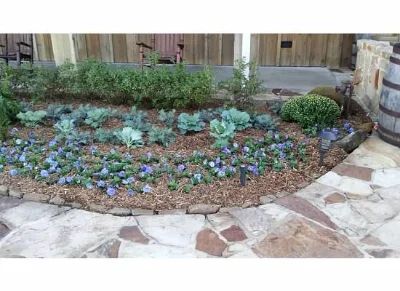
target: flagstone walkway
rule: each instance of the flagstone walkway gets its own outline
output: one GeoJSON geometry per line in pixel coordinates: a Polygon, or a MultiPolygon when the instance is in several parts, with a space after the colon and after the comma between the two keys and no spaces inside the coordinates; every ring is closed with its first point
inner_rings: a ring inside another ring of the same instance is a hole
{"type": "Polygon", "coordinates": [[[297,193],[280,198],[258,207],[242,209],[232,209],[228,212],[209,215],[195,215],[183,214],[135,216],[121,217],[26,201],[0,195],[0,257],[27,258],[67,257],[72,258],[204,258],[209,257],[252,258],[263,257],[270,258],[293,257],[304,258],[308,257],[323,258],[400,257],[400,149],[383,142],[373,135],[334,169],[297,193]]]}

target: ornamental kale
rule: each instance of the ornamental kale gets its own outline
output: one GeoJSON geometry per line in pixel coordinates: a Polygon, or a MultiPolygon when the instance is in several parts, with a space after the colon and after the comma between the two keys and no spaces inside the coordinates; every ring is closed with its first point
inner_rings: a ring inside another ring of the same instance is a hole
{"type": "Polygon", "coordinates": [[[147,132],[151,130],[152,126],[152,124],[148,122],[142,121],[139,119],[133,119],[131,120],[127,120],[124,122],[124,126],[126,127],[130,127],[137,130],[144,132],[147,132]]]}
{"type": "Polygon", "coordinates": [[[176,134],[172,131],[172,128],[162,128],[154,126],[153,126],[151,131],[149,132],[148,137],[148,141],[150,144],[153,143],[157,143],[162,145],[167,148],[170,144],[174,143],[176,138],[176,134]]]}
{"type": "Polygon", "coordinates": [[[167,125],[169,128],[173,126],[174,119],[176,110],[174,109],[170,111],[167,111],[161,110],[157,113],[159,113],[158,120],[159,120],[167,125]]]}
{"type": "Polygon", "coordinates": [[[121,131],[117,131],[114,133],[117,138],[121,140],[128,148],[132,148],[141,147],[143,144],[142,135],[144,134],[140,131],[134,129],[130,127],[124,127],[121,131]]]}
{"type": "Polygon", "coordinates": [[[85,123],[93,128],[97,128],[101,126],[103,122],[104,122],[109,118],[110,114],[108,110],[103,108],[96,108],[98,109],[91,110],[87,112],[87,116],[85,120],[85,123]]]}
{"type": "Polygon", "coordinates": [[[64,120],[57,122],[54,126],[54,127],[56,131],[56,138],[57,140],[68,139],[74,134],[75,130],[74,120],[72,120],[64,119],[64,120]]]}
{"type": "Polygon", "coordinates": [[[120,142],[120,140],[119,139],[115,139],[114,130],[105,130],[101,128],[100,128],[96,130],[94,134],[93,141],[99,143],[108,143],[119,144],[120,142]]]}
{"type": "Polygon", "coordinates": [[[180,130],[181,134],[185,134],[189,131],[193,131],[198,132],[203,130],[205,126],[204,122],[200,120],[200,114],[196,113],[192,115],[190,115],[186,113],[181,113],[178,118],[178,127],[180,130]]]}
{"type": "Polygon", "coordinates": [[[234,123],[222,121],[215,119],[210,122],[210,135],[216,139],[216,140],[213,146],[217,148],[225,147],[228,145],[228,141],[234,137],[235,133],[235,127],[234,123]]]}
{"type": "Polygon", "coordinates": [[[17,117],[21,122],[23,124],[26,126],[30,127],[34,127],[38,126],[39,123],[41,123],[46,115],[46,111],[42,110],[38,110],[40,111],[28,111],[25,113],[20,112],[20,113],[17,114],[17,117]]]}
{"type": "Polygon", "coordinates": [[[250,116],[248,113],[240,111],[235,108],[232,108],[228,110],[224,110],[221,115],[223,121],[228,122],[234,123],[236,131],[237,130],[243,130],[247,128],[251,125],[249,121],[250,121],[250,116]]]}
{"type": "Polygon", "coordinates": [[[52,120],[54,122],[60,120],[62,115],[65,114],[71,113],[73,110],[72,106],[70,105],[52,104],[50,104],[47,109],[47,114],[46,112],[47,118],[48,118],[52,120]]]}
{"type": "Polygon", "coordinates": [[[266,131],[271,130],[275,130],[277,126],[277,125],[272,119],[270,115],[266,114],[260,114],[262,115],[257,115],[254,119],[253,123],[253,127],[256,129],[264,130],[266,131]]]}
{"type": "Polygon", "coordinates": [[[199,110],[200,118],[203,122],[209,123],[212,120],[218,117],[219,113],[218,112],[211,109],[204,109],[200,111],[199,110]]]}

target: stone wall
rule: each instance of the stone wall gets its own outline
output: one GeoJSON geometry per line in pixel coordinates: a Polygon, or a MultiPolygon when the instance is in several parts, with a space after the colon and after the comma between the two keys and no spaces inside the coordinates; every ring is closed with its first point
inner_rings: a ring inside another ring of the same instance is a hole
{"type": "Polygon", "coordinates": [[[367,112],[370,112],[370,117],[376,122],[379,109],[379,101],[383,78],[389,63],[389,58],[394,48],[387,42],[376,41],[374,40],[361,39],[357,41],[357,46],[358,50],[357,55],[356,69],[354,75],[354,92],[356,95],[357,101],[364,107],[367,112]]]}

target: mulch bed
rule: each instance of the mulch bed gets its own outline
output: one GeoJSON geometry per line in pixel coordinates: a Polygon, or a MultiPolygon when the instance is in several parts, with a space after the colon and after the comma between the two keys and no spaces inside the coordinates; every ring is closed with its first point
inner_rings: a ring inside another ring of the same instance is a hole
{"type": "MultiPolygon", "coordinates": [[[[300,141],[307,141],[307,151],[311,160],[307,163],[299,163],[299,170],[284,169],[280,172],[267,172],[263,175],[257,176],[249,175],[245,187],[240,186],[239,175],[225,180],[214,181],[210,184],[201,184],[193,187],[189,193],[185,193],[182,188],[174,191],[169,191],[167,177],[162,178],[152,185],[152,193],[145,193],[129,196],[125,191],[120,191],[114,196],[110,197],[97,189],[91,190],[79,186],[61,185],[55,184],[51,185],[21,176],[10,176],[7,171],[0,172],[0,185],[4,185],[17,188],[26,193],[46,194],[52,197],[58,196],[69,202],[78,202],[85,208],[91,203],[111,208],[116,207],[154,209],[152,210],[183,209],[190,205],[199,203],[218,204],[222,207],[228,207],[241,206],[245,203],[252,205],[258,205],[260,196],[285,191],[294,192],[313,180],[329,171],[338,164],[346,157],[346,153],[338,148],[334,148],[326,155],[325,166],[319,168],[318,138],[309,138],[302,134],[301,127],[292,123],[281,122],[278,129],[300,141]]],[[[147,145],[141,148],[129,150],[124,146],[117,146],[109,144],[95,144],[100,151],[108,152],[112,149],[122,152],[128,152],[134,156],[140,156],[150,152],[161,156],[175,154],[192,154],[194,150],[215,154],[220,151],[210,149],[213,139],[209,134],[209,129],[207,125],[205,130],[199,133],[182,136],[178,134],[175,143],[167,148],[157,145],[147,145]]],[[[34,129],[39,138],[50,141],[55,135],[52,122],[46,122],[46,124],[34,129]]],[[[266,135],[264,131],[252,129],[247,129],[236,134],[235,141],[239,143],[243,141],[248,137],[262,138],[266,135]]],[[[122,128],[122,121],[116,119],[110,119],[101,128],[122,128]]],[[[149,121],[154,124],[162,125],[157,119],[158,112],[154,110],[147,110],[149,121]]],[[[19,136],[26,138],[32,129],[17,125],[14,126],[20,130],[19,136]]],[[[363,113],[357,113],[349,122],[359,122],[365,119],[363,113]]],[[[129,112],[132,107],[126,106],[110,106],[123,112],[129,112]]],[[[35,110],[48,108],[49,103],[40,103],[34,106],[35,110]]],[[[57,103],[64,103],[73,104],[75,108],[83,103],[63,102],[58,99],[57,103]]],[[[268,107],[258,107],[257,112],[268,112],[268,107]]],[[[107,105],[97,102],[89,102],[95,106],[109,107],[107,105]]],[[[84,125],[81,130],[93,130],[84,125]]],[[[176,116],[180,113],[179,109],[176,116]]],[[[215,106],[220,104],[211,104],[215,106]]],[[[183,110],[187,112],[191,110],[183,110]]]]}

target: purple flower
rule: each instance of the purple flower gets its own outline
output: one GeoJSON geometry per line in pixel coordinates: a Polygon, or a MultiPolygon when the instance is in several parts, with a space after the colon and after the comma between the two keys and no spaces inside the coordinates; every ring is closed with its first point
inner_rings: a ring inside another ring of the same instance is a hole
{"type": "Polygon", "coordinates": [[[115,149],[111,149],[110,152],[111,154],[115,154],[116,153],[115,149]]]}
{"type": "Polygon", "coordinates": [[[224,177],[225,175],[225,171],[223,170],[219,170],[217,175],[219,176],[217,177],[224,177]]]}
{"type": "Polygon", "coordinates": [[[102,175],[108,175],[109,173],[108,169],[104,168],[103,168],[100,173],[102,175]]]}
{"type": "Polygon", "coordinates": [[[66,179],[64,177],[61,177],[60,179],[59,177],[58,184],[65,184],[66,183],[66,179]]]}
{"type": "Polygon", "coordinates": [[[47,178],[49,176],[49,172],[46,170],[42,170],[40,173],[41,177],[47,178]]]}
{"type": "Polygon", "coordinates": [[[149,151],[146,155],[146,156],[149,161],[152,157],[152,153],[150,152],[149,151]]]}
{"type": "Polygon", "coordinates": [[[282,143],[278,143],[277,146],[278,149],[281,150],[282,150],[284,145],[282,143]]]}
{"type": "Polygon", "coordinates": [[[112,196],[116,194],[116,190],[114,188],[110,187],[109,187],[106,192],[107,192],[107,195],[112,196]]]}
{"type": "Polygon", "coordinates": [[[53,166],[49,168],[48,172],[51,173],[52,173],[56,172],[56,168],[53,166]]]}
{"type": "Polygon", "coordinates": [[[234,144],[233,142],[233,147],[237,149],[238,148],[238,144],[235,142],[234,144]]]}
{"type": "Polygon", "coordinates": [[[351,127],[350,124],[351,123],[346,122],[344,125],[345,130],[346,129],[349,129],[351,127]]]}
{"type": "Polygon", "coordinates": [[[12,176],[14,176],[18,174],[18,170],[14,169],[12,170],[8,173],[12,176]]]}
{"type": "Polygon", "coordinates": [[[220,157],[217,157],[215,161],[215,164],[220,164],[221,160],[220,157]]]}
{"type": "Polygon", "coordinates": [[[30,141],[28,142],[32,144],[35,143],[35,139],[31,138],[27,141],[30,141]]]}
{"type": "Polygon", "coordinates": [[[101,188],[104,188],[105,186],[105,182],[101,180],[97,182],[97,186],[101,188]]]}
{"type": "Polygon", "coordinates": [[[2,147],[1,150],[0,150],[2,154],[5,154],[7,152],[7,148],[6,147],[2,147]]]}
{"type": "Polygon", "coordinates": [[[29,136],[32,137],[36,136],[35,135],[35,133],[33,132],[29,132],[29,136]]]}
{"type": "Polygon", "coordinates": [[[70,158],[74,155],[70,152],[67,152],[66,154],[66,158],[70,158]]]}
{"type": "Polygon", "coordinates": [[[154,173],[153,172],[153,171],[151,167],[146,165],[143,165],[141,168],[142,172],[150,174],[154,173]]]}
{"type": "Polygon", "coordinates": [[[118,175],[120,178],[124,178],[126,175],[125,171],[120,171],[118,174],[118,175]]]}
{"type": "Polygon", "coordinates": [[[280,138],[279,134],[275,134],[274,137],[274,139],[280,139],[280,138]]]}
{"type": "Polygon", "coordinates": [[[336,136],[337,135],[339,134],[339,130],[337,128],[333,128],[332,130],[332,134],[333,132],[336,136]]]}
{"type": "Polygon", "coordinates": [[[202,175],[199,173],[195,174],[194,174],[193,178],[197,180],[199,183],[201,181],[202,175]]]}
{"type": "Polygon", "coordinates": [[[0,164],[0,169],[1,171],[4,167],[4,166],[0,164]]]}
{"type": "Polygon", "coordinates": [[[222,150],[222,152],[229,155],[231,152],[227,147],[224,147],[222,150]]]}
{"type": "Polygon", "coordinates": [[[259,175],[259,172],[257,167],[252,165],[248,167],[249,172],[250,171],[255,175],[259,175]]]}
{"type": "Polygon", "coordinates": [[[25,155],[21,155],[19,158],[20,163],[21,162],[25,162],[26,160],[26,156],[25,155]]]}
{"type": "Polygon", "coordinates": [[[142,189],[143,192],[146,193],[147,193],[151,192],[152,188],[148,185],[146,184],[142,189]]]}
{"type": "Polygon", "coordinates": [[[282,152],[280,152],[279,156],[282,160],[283,159],[286,157],[286,154],[282,152]]]}
{"type": "Polygon", "coordinates": [[[57,141],[53,139],[53,141],[52,139],[49,143],[49,147],[52,147],[56,145],[57,143],[57,141]]]}
{"type": "Polygon", "coordinates": [[[67,177],[66,180],[67,183],[72,183],[73,179],[72,177],[67,177]]]}
{"type": "Polygon", "coordinates": [[[181,164],[179,165],[178,166],[178,170],[179,172],[183,172],[185,170],[185,166],[181,164]]]}
{"type": "Polygon", "coordinates": [[[271,144],[270,148],[273,150],[278,146],[274,143],[275,144],[271,144]]]}
{"type": "Polygon", "coordinates": [[[19,145],[23,142],[22,141],[21,139],[17,139],[16,142],[17,145],[19,145]]]}
{"type": "Polygon", "coordinates": [[[249,152],[249,147],[245,146],[244,148],[243,146],[243,150],[245,153],[249,152]]]}
{"type": "Polygon", "coordinates": [[[128,195],[132,196],[133,195],[135,194],[135,191],[132,189],[128,189],[128,195]]]}
{"type": "Polygon", "coordinates": [[[349,133],[353,133],[354,132],[354,128],[350,127],[348,130],[349,133]]]}
{"type": "Polygon", "coordinates": [[[93,190],[93,185],[91,183],[88,183],[84,186],[86,186],[86,188],[91,190],[92,188],[93,190]]]}
{"type": "Polygon", "coordinates": [[[230,166],[229,169],[231,172],[236,172],[236,168],[232,166],[230,166]]]}
{"type": "Polygon", "coordinates": [[[10,131],[12,135],[13,135],[19,131],[17,128],[14,128],[10,131]]]}
{"type": "Polygon", "coordinates": [[[122,180],[122,183],[126,185],[131,183],[134,182],[135,179],[132,177],[127,178],[126,180],[122,180]]]}

